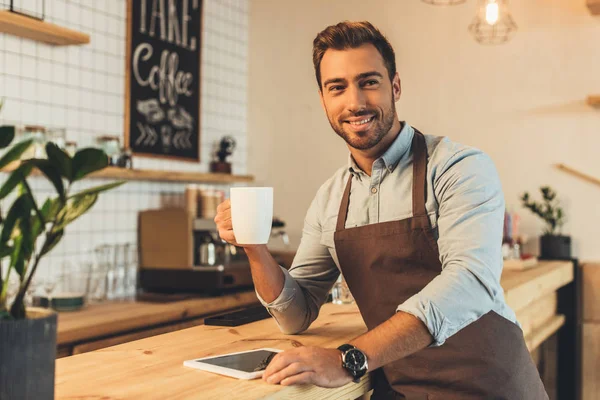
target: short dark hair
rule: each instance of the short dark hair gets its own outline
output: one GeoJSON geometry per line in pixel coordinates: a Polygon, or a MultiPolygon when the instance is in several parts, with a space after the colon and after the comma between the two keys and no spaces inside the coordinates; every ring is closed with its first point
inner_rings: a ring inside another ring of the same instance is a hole
{"type": "Polygon", "coordinates": [[[319,33],[313,41],[313,61],[317,82],[321,91],[321,80],[320,65],[323,57],[327,49],[342,50],[356,48],[368,43],[372,44],[380,53],[384,61],[391,82],[396,73],[395,54],[391,45],[384,35],[368,21],[355,22],[349,21],[345,21],[337,24],[329,26],[319,33]]]}

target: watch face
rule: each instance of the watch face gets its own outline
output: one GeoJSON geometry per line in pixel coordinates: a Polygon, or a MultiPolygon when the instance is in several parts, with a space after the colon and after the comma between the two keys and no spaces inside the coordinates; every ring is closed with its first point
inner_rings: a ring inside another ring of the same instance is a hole
{"type": "Polygon", "coordinates": [[[356,349],[350,349],[346,354],[344,358],[346,365],[351,369],[356,371],[360,370],[364,367],[366,359],[364,354],[360,350],[356,349]]]}

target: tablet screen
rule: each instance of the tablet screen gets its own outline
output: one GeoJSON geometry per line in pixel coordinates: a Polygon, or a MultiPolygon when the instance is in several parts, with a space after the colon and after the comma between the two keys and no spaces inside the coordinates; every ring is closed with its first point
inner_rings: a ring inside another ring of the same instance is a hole
{"type": "Polygon", "coordinates": [[[277,353],[265,350],[257,350],[255,351],[238,354],[228,355],[205,359],[195,360],[199,362],[232,369],[239,370],[247,373],[264,370],[270,361],[277,353]]]}

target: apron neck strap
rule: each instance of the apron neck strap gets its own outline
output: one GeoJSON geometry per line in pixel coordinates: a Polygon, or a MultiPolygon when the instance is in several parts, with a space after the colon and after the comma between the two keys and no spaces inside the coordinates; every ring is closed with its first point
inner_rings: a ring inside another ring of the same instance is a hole
{"type": "Polygon", "coordinates": [[[351,172],[344,192],[338,214],[337,224],[336,227],[336,231],[340,231],[344,230],[347,217],[351,187],[353,174],[351,172]]]}
{"type": "Polygon", "coordinates": [[[426,179],[427,159],[427,150],[424,135],[414,127],[414,134],[412,143],[413,163],[413,182],[412,193],[413,217],[420,216],[427,216],[426,206],[425,208],[427,191],[426,179]]]}
{"type": "MultiPolygon", "coordinates": [[[[427,212],[425,207],[426,199],[426,180],[427,152],[425,138],[421,132],[414,128],[414,134],[412,142],[413,164],[413,176],[412,195],[413,217],[422,216],[426,216],[427,212]]],[[[344,230],[347,217],[353,175],[351,173],[348,179],[339,209],[336,230],[339,231],[344,230]]]]}

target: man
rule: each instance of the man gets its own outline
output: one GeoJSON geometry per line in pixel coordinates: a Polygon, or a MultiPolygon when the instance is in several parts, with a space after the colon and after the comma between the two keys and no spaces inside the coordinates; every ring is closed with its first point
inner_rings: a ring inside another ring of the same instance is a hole
{"type": "MultiPolygon", "coordinates": [[[[321,102],[333,130],[345,141],[350,152],[349,165],[339,170],[320,188],[307,213],[301,243],[289,272],[276,264],[265,246],[246,246],[257,293],[284,333],[295,334],[309,328],[341,270],[370,331],[337,349],[300,347],[277,354],[267,368],[263,380],[284,385],[309,383],[325,387],[337,387],[358,379],[367,371],[374,371],[374,399],[547,399],[547,395],[527,349],[514,312],[506,305],[500,283],[502,265],[501,246],[504,206],[501,185],[492,161],[481,151],[455,143],[446,138],[420,134],[418,130],[398,120],[394,103],[400,99],[401,89],[393,48],[381,33],[368,22],[342,22],[319,33],[313,43],[313,59],[321,102]]],[[[228,201],[220,205],[215,219],[222,239],[235,244],[228,201]]]]}

